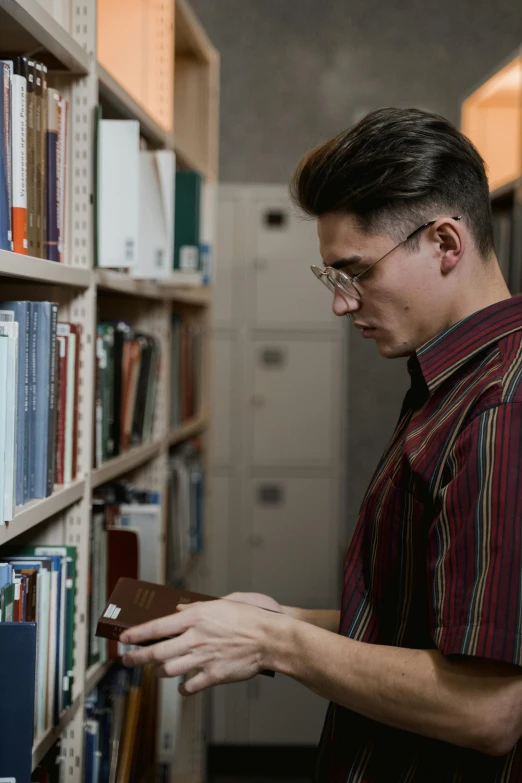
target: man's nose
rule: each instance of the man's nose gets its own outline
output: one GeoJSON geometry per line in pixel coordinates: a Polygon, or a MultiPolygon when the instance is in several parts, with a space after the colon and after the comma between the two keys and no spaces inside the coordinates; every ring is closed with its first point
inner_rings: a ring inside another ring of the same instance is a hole
{"type": "Polygon", "coordinates": [[[359,299],[358,299],[336,289],[334,296],[332,309],[336,316],[344,316],[359,309],[361,304],[359,299]]]}

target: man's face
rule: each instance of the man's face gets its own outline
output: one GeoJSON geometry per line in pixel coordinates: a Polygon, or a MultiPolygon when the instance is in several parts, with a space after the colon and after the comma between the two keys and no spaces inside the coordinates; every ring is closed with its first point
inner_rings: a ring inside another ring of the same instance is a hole
{"type": "MultiPolygon", "coordinates": [[[[364,337],[375,340],[379,353],[386,358],[409,356],[418,348],[446,327],[445,314],[448,305],[444,300],[448,294],[443,283],[438,246],[427,229],[419,234],[420,249],[412,252],[402,245],[355,283],[362,296],[360,301],[336,290],[333,301],[333,311],[338,316],[349,315],[364,337]]],[[[397,245],[397,241],[385,234],[366,234],[361,231],[354,216],[346,213],[329,213],[317,219],[321,256],[326,266],[342,259],[352,260],[350,264],[340,268],[351,277],[358,275],[397,245]]],[[[436,216],[427,215],[426,221],[436,216]]]]}

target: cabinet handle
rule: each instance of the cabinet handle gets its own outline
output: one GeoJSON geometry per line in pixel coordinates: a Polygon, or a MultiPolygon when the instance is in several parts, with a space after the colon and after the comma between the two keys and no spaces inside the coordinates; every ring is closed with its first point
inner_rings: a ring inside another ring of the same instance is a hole
{"type": "Polygon", "coordinates": [[[259,534],[250,534],[249,539],[250,546],[256,548],[264,544],[264,537],[259,534]]]}

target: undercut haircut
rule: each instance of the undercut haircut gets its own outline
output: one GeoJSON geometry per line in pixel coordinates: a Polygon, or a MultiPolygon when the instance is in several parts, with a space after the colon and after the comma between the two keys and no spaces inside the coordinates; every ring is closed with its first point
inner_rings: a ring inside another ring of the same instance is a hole
{"type": "MultiPolygon", "coordinates": [[[[493,246],[491,211],[488,182],[484,162],[470,140],[442,116],[415,109],[382,108],[369,114],[351,128],[305,154],[297,166],[290,185],[290,194],[297,207],[308,216],[316,218],[330,212],[347,212],[354,215],[362,231],[368,234],[387,234],[398,242],[422,223],[440,217],[460,215],[467,226],[479,255],[486,263],[491,257],[493,246]]],[[[410,239],[410,250],[418,246],[419,236],[410,239]]]]}

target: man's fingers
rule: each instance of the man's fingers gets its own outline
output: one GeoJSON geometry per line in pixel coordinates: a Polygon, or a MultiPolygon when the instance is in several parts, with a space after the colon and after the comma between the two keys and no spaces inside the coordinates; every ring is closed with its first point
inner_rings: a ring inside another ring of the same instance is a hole
{"type": "Polygon", "coordinates": [[[191,624],[181,611],[177,613],[150,621],[126,630],[120,635],[120,642],[127,644],[138,644],[144,641],[163,638],[167,636],[176,636],[185,632],[191,624]]]}
{"type": "Polygon", "coordinates": [[[209,677],[204,671],[200,671],[191,677],[186,679],[184,683],[180,684],[178,690],[181,695],[186,696],[192,695],[203,690],[212,685],[209,677]]]}
{"type": "Polygon", "coordinates": [[[147,663],[158,664],[162,664],[169,659],[184,656],[190,652],[190,641],[184,637],[169,639],[147,647],[142,647],[126,653],[123,658],[123,663],[127,666],[134,666],[143,665],[147,663]]]}

